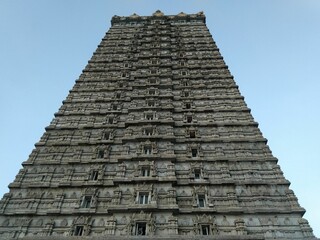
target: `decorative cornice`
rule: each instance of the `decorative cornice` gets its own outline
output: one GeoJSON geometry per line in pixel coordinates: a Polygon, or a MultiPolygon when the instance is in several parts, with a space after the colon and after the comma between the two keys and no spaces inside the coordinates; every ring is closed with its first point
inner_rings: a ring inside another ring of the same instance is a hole
{"type": "Polygon", "coordinates": [[[206,19],[205,15],[202,11],[195,14],[187,14],[183,12],[178,13],[180,14],[174,15],[165,15],[162,11],[158,10],[151,15],[153,16],[141,16],[135,13],[131,15],[126,17],[124,16],[118,16],[116,15],[112,17],[111,24],[113,25],[117,23],[127,23],[134,22],[138,23],[141,22],[145,22],[153,20],[164,20],[173,22],[178,21],[184,20],[188,22],[192,20],[197,20],[205,23],[206,19]]]}

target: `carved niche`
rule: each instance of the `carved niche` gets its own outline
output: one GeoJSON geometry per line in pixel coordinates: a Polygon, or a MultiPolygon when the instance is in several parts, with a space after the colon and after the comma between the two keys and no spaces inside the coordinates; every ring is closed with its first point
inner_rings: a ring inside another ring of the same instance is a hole
{"type": "Polygon", "coordinates": [[[157,168],[154,162],[155,161],[151,161],[145,160],[143,161],[139,161],[138,164],[135,169],[134,176],[137,177],[153,177],[157,176],[157,168]]]}
{"type": "Polygon", "coordinates": [[[127,224],[126,229],[127,235],[134,235],[141,236],[145,235],[152,236],[155,234],[156,228],[156,222],[154,216],[150,213],[146,213],[142,211],[139,213],[133,213],[131,217],[130,222],[127,224]]]}
{"type": "Polygon", "coordinates": [[[94,220],[91,219],[91,216],[79,216],[73,220],[69,233],[70,236],[87,236],[90,234],[92,226],[94,220]]]}

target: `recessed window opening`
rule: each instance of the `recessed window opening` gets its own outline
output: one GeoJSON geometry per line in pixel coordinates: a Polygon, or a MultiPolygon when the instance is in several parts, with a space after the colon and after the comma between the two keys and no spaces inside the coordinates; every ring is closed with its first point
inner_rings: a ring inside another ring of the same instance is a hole
{"type": "Polygon", "coordinates": [[[121,93],[117,93],[116,96],[116,98],[121,98],[121,93]]]}
{"type": "Polygon", "coordinates": [[[152,107],[155,106],[155,102],[153,101],[148,101],[148,106],[152,107]]]}
{"type": "Polygon", "coordinates": [[[192,149],[192,157],[197,157],[198,155],[198,150],[196,149],[192,149]]]}
{"type": "Polygon", "coordinates": [[[194,169],[194,178],[197,179],[201,179],[201,170],[199,169],[194,169]]]}
{"type": "Polygon", "coordinates": [[[110,132],[104,132],[103,137],[104,140],[109,140],[110,138],[110,132]]]}
{"type": "Polygon", "coordinates": [[[137,223],[136,224],[135,231],[135,235],[140,235],[138,236],[146,235],[146,223],[144,222],[139,222],[137,223]]]}
{"type": "Polygon", "coordinates": [[[113,124],[114,120],[114,118],[113,117],[109,117],[108,119],[108,123],[111,124],[113,124]]]}
{"type": "Polygon", "coordinates": [[[186,109],[190,109],[191,108],[191,104],[190,103],[186,103],[186,109]]]}
{"type": "Polygon", "coordinates": [[[203,195],[198,195],[198,205],[200,208],[205,207],[205,196],[203,195]]]}
{"type": "Polygon", "coordinates": [[[150,176],[150,167],[142,167],[141,170],[141,175],[144,177],[150,176]]]}
{"type": "Polygon", "coordinates": [[[92,196],[84,196],[81,203],[81,208],[90,208],[92,199],[92,196]]]}
{"type": "Polygon", "coordinates": [[[184,92],[184,96],[187,97],[189,97],[189,92],[184,92]]]}
{"type": "Polygon", "coordinates": [[[138,203],[141,204],[148,204],[149,200],[149,193],[147,192],[140,192],[139,194],[138,203]]]}
{"type": "Polygon", "coordinates": [[[150,89],[149,91],[149,95],[155,95],[155,90],[154,89],[150,89]]]}
{"type": "Polygon", "coordinates": [[[94,181],[98,180],[98,176],[99,172],[96,170],[94,170],[90,173],[89,180],[94,181]]]}
{"type": "Polygon", "coordinates": [[[201,228],[201,234],[204,235],[210,235],[210,229],[209,225],[202,225],[201,228]]]}
{"type": "Polygon", "coordinates": [[[77,226],[75,227],[74,236],[82,236],[84,232],[84,226],[77,226]]]}
{"type": "Polygon", "coordinates": [[[99,150],[98,151],[97,157],[100,158],[104,158],[104,153],[105,155],[104,150],[101,149],[99,150]]]}
{"type": "Polygon", "coordinates": [[[187,123],[191,123],[192,121],[192,116],[187,116],[187,123]]]}
{"type": "Polygon", "coordinates": [[[113,105],[113,110],[117,110],[117,105],[113,105]]]}
{"type": "Polygon", "coordinates": [[[147,114],[146,117],[147,120],[153,120],[153,116],[154,118],[153,114],[147,114]]]}
{"type": "Polygon", "coordinates": [[[151,84],[156,84],[156,79],[150,79],[149,82],[151,84]]]}
{"type": "Polygon", "coordinates": [[[190,139],[191,138],[195,138],[195,131],[193,130],[189,132],[190,139]]]}
{"type": "Polygon", "coordinates": [[[145,132],[145,135],[149,136],[153,135],[153,129],[151,128],[146,128],[144,132],[145,132]]]}
{"type": "Polygon", "coordinates": [[[151,154],[152,153],[152,149],[151,146],[145,146],[144,149],[144,154],[151,154]]]}

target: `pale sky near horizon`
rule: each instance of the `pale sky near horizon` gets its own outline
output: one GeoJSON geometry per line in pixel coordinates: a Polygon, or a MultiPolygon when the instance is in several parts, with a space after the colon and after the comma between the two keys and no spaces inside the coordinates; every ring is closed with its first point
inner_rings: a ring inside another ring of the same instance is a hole
{"type": "Polygon", "coordinates": [[[240,89],[242,94],[261,130],[275,156],[279,159],[279,164],[301,204],[307,211],[304,217],[308,220],[316,236],[320,237],[320,190],[318,185],[320,181],[319,141],[320,131],[319,82],[320,70],[319,62],[320,52],[320,1],[316,0],[241,0],[119,0],[115,1],[95,0],[91,1],[79,0],[66,1],[62,0],[49,1],[25,0],[0,0],[0,80],[1,86],[0,105],[1,109],[0,128],[1,135],[0,144],[0,198],[8,191],[7,185],[14,180],[15,176],[42,135],[68,93],[108,29],[112,15],[127,16],[135,12],[140,15],[150,15],[158,9],[162,10],[165,14],[192,13],[204,11],[207,17],[207,25],[240,89]]]}

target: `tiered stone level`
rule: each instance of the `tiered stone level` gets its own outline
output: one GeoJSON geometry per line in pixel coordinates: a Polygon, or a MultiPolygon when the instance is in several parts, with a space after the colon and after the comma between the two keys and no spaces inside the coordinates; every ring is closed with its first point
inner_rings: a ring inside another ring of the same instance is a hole
{"type": "Polygon", "coordinates": [[[141,17],[135,14],[129,17],[113,17],[112,25],[60,109],[18,174],[0,203],[0,238],[61,239],[73,236],[87,236],[93,239],[126,239],[144,236],[148,239],[199,239],[207,236],[212,239],[310,239],[314,237],[307,221],[302,218],[305,210],[300,207],[294,194],[289,188],[290,183],[286,180],[250,112],[205,24],[204,13],[167,16],[158,11],[149,17],[141,17]]]}

